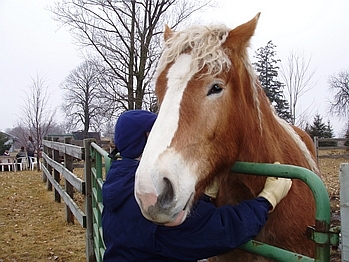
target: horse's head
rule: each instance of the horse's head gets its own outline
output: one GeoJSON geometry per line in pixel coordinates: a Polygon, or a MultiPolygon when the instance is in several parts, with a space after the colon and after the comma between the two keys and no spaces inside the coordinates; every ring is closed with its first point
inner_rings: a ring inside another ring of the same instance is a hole
{"type": "Polygon", "coordinates": [[[251,91],[255,94],[258,90],[252,86],[254,79],[251,73],[252,67],[249,62],[246,48],[254,32],[258,19],[259,13],[254,19],[232,30],[224,26],[196,27],[174,33],[167,27],[164,34],[165,42],[165,47],[159,62],[156,85],[156,92],[161,105],[158,117],[151,132],[136,174],[135,189],[135,196],[144,216],[148,219],[160,224],[168,223],[175,225],[182,223],[186,217],[193,201],[213,180],[214,175],[226,169],[231,163],[239,148],[239,137],[242,131],[239,127],[248,116],[238,112],[248,104],[253,108],[255,103],[251,91]],[[249,90],[244,90],[245,85],[249,85],[249,90]],[[232,158],[227,159],[227,151],[232,158]]]}

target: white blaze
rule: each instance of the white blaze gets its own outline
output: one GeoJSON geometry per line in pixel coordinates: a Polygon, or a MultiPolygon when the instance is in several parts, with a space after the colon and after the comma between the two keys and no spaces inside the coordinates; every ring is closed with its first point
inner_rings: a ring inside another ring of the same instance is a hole
{"type": "MultiPolygon", "coordinates": [[[[180,105],[184,91],[189,81],[197,71],[198,66],[193,66],[192,61],[192,56],[189,54],[181,54],[168,71],[167,79],[168,77],[166,93],[162,102],[158,117],[151,131],[139,166],[136,173],[135,184],[135,195],[137,200],[137,195],[141,196],[147,195],[158,196],[162,191],[163,181],[163,177],[169,178],[173,186],[177,198],[179,191],[184,200],[177,204],[184,206],[190,195],[195,185],[195,177],[192,176],[191,168],[187,166],[184,160],[180,154],[170,147],[171,142],[178,127],[180,105]],[[179,178],[178,174],[183,175],[183,179],[179,178]]],[[[143,205],[147,206],[143,198],[142,200],[143,205]]]]}

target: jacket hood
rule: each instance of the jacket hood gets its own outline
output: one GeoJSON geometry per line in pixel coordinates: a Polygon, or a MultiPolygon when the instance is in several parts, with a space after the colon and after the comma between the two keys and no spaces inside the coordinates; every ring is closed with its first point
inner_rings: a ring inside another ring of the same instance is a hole
{"type": "Polygon", "coordinates": [[[139,157],[142,153],[146,143],[147,139],[146,133],[150,131],[157,117],[157,115],[151,112],[143,110],[130,110],[132,111],[127,111],[120,115],[115,127],[114,142],[122,157],[127,158],[133,159],[139,157]]]}

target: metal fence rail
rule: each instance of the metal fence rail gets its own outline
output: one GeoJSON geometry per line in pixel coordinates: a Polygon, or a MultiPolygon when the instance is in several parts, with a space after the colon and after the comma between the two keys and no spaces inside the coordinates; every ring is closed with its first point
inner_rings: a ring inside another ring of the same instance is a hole
{"type": "Polygon", "coordinates": [[[250,174],[266,176],[282,177],[286,178],[299,179],[303,181],[308,185],[312,192],[316,203],[315,228],[309,227],[307,232],[309,233],[311,239],[316,243],[315,258],[310,258],[301,254],[297,254],[256,241],[251,241],[241,246],[242,249],[274,259],[276,261],[313,261],[317,262],[324,261],[330,261],[330,251],[331,245],[335,246],[339,246],[339,233],[338,228],[330,229],[330,203],[327,191],[324,184],[318,176],[309,170],[304,168],[290,165],[281,165],[254,163],[237,162],[232,168],[231,171],[235,173],[250,174]]]}

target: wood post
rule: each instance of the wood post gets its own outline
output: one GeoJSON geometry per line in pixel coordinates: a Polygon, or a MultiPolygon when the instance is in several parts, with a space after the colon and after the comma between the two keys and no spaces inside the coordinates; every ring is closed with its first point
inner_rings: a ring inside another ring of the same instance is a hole
{"type": "MultiPolygon", "coordinates": [[[[47,179],[47,189],[48,191],[52,191],[52,185],[49,179],[47,179]]],[[[52,166],[48,164],[47,165],[47,169],[50,176],[52,176],[52,166]]],[[[51,148],[52,149],[48,149],[48,155],[51,159],[53,155],[53,149],[51,148]]],[[[49,137],[49,141],[53,141],[53,138],[51,137],[49,137]]]]}
{"type": "MultiPolygon", "coordinates": [[[[69,171],[73,172],[73,156],[70,155],[66,153],[64,153],[64,160],[65,166],[69,171]]],[[[73,199],[74,191],[74,189],[70,182],[66,179],[65,180],[65,190],[69,196],[73,199]]],[[[70,223],[74,224],[74,216],[68,205],[66,203],[66,220],[69,224],[70,223]]],[[[71,137],[66,137],[64,140],[65,144],[71,144],[71,137]]]]}
{"type": "Polygon", "coordinates": [[[89,262],[95,262],[96,260],[94,250],[93,227],[93,221],[92,198],[92,190],[91,167],[90,148],[92,139],[84,139],[85,156],[84,177],[86,187],[85,192],[85,203],[86,225],[86,260],[89,262]]]}
{"type": "MultiPolygon", "coordinates": [[[[54,149],[53,152],[53,157],[54,161],[59,162],[60,162],[59,151],[59,150],[54,149]]],[[[58,182],[56,183],[60,183],[60,174],[55,168],[54,171],[54,180],[58,182]]],[[[61,197],[58,191],[56,190],[54,190],[55,200],[56,202],[61,203],[61,197]]],[[[58,140],[58,138],[56,138],[55,141],[56,143],[58,140]]]]}
{"type": "MultiPolygon", "coordinates": [[[[47,181],[47,177],[43,170],[42,171],[42,180],[45,184],[47,181]]],[[[48,154],[48,148],[45,144],[43,147],[43,151],[47,156],[48,154]]],[[[47,170],[48,165],[45,159],[43,159],[43,163],[42,163],[46,168],[47,170]]],[[[48,138],[46,137],[44,137],[44,140],[48,140],[48,138]]]]}

